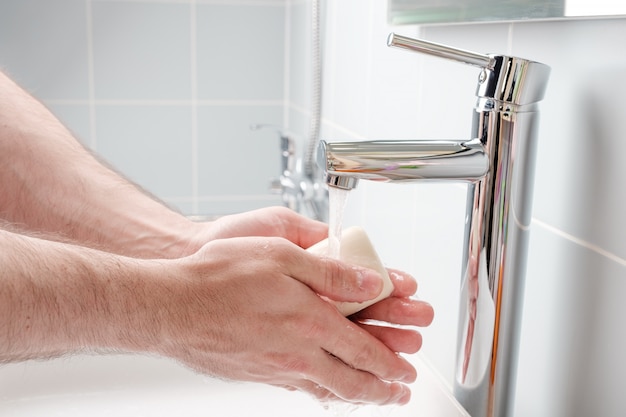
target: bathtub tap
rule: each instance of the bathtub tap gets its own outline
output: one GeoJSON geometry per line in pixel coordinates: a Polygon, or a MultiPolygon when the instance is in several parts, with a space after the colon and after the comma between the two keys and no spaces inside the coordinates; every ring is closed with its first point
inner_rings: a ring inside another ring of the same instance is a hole
{"type": "Polygon", "coordinates": [[[544,64],[510,56],[479,54],[429,42],[404,37],[391,33],[387,45],[467,63],[480,68],[471,136],[466,140],[416,140],[406,141],[390,140],[328,143],[321,140],[318,150],[318,163],[325,171],[328,186],[350,189],[355,188],[360,180],[391,182],[408,182],[426,180],[468,181],[467,210],[462,268],[458,342],[453,394],[473,417],[512,416],[529,228],[531,217],[533,180],[538,118],[538,103],[543,98],[549,76],[550,68],[544,64]]]}
{"type": "MultiPolygon", "coordinates": [[[[253,130],[268,129],[275,131],[280,139],[281,165],[280,176],[272,180],[270,184],[270,189],[273,193],[281,195],[284,206],[314,219],[322,221],[328,221],[328,193],[324,183],[316,176],[317,170],[312,173],[307,173],[305,167],[306,157],[299,157],[296,151],[296,140],[288,133],[273,125],[267,124],[254,124],[249,127],[253,130]]],[[[313,147],[313,156],[315,156],[315,147],[313,147]]]]}

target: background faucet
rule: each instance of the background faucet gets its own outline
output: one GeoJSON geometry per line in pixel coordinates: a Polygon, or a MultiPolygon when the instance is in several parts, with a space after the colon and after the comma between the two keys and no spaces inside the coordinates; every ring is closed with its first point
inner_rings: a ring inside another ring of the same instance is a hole
{"type": "Polygon", "coordinates": [[[284,206],[315,219],[326,222],[328,218],[328,192],[324,183],[320,181],[317,171],[312,168],[307,168],[307,154],[300,158],[296,151],[296,141],[287,133],[276,126],[264,124],[258,124],[250,126],[253,130],[268,128],[276,131],[280,139],[281,167],[280,175],[271,181],[270,190],[275,193],[281,195],[284,206]]]}
{"type": "Polygon", "coordinates": [[[409,141],[321,142],[318,149],[318,164],[325,169],[327,185],[351,190],[362,180],[405,182],[427,180],[459,180],[468,182],[465,240],[463,255],[454,395],[473,417],[512,415],[529,229],[531,217],[538,110],[538,102],[543,98],[549,76],[550,68],[544,64],[509,56],[479,54],[429,42],[404,37],[391,33],[387,45],[463,62],[480,68],[473,119],[472,133],[469,139],[454,141],[422,140],[409,141]]]}

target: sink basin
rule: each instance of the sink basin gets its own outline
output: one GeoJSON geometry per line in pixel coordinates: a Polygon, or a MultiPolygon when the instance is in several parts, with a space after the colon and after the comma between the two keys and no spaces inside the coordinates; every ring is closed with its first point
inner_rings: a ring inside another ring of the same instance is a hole
{"type": "Polygon", "coordinates": [[[360,407],[349,413],[342,411],[344,407],[326,409],[317,401],[308,395],[261,384],[226,382],[197,374],[167,359],[132,355],[105,355],[101,356],[78,355],[50,360],[10,364],[0,367],[0,416],[27,417],[87,416],[144,417],[200,416],[239,417],[244,416],[299,417],[340,415],[359,416],[413,417],[417,415],[446,416],[469,416],[451,395],[447,387],[420,355],[413,355],[410,359],[418,369],[419,379],[412,385],[413,397],[407,406],[372,407],[360,407]]]}

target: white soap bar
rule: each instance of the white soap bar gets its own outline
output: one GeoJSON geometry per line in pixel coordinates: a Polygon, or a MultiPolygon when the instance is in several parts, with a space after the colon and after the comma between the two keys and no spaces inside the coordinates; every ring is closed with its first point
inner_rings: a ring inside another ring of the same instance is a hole
{"type": "MultiPolygon", "coordinates": [[[[330,300],[344,316],[353,314],[391,295],[393,289],[393,285],[386,269],[383,265],[364,229],[360,227],[352,227],[343,231],[341,239],[339,259],[347,263],[365,267],[379,272],[383,279],[383,288],[378,297],[361,303],[355,302],[338,302],[330,300]]],[[[321,256],[328,256],[328,238],[307,249],[309,251],[321,256]]]]}

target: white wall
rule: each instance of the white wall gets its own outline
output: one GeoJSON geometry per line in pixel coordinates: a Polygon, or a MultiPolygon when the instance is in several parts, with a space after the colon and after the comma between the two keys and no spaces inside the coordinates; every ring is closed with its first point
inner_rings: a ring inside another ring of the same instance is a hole
{"type": "MultiPolygon", "coordinates": [[[[469,134],[477,70],[467,66],[385,47],[390,30],[484,53],[511,54],[546,63],[553,68],[546,99],[541,105],[542,119],[539,135],[534,205],[520,358],[516,416],[623,416],[621,380],[626,368],[622,352],[626,352],[625,305],[621,300],[626,291],[626,193],[622,184],[626,175],[626,160],[619,144],[626,139],[626,112],[621,101],[626,93],[626,55],[623,42],[626,37],[626,19],[420,27],[387,27],[385,0],[345,0],[327,3],[323,139],[331,140],[407,138],[466,138],[469,134]]],[[[387,264],[411,271],[420,281],[419,295],[433,304],[437,313],[434,324],[426,330],[423,351],[448,381],[452,381],[465,192],[463,185],[435,184],[403,185],[362,184],[350,197],[347,222],[365,225],[387,264]]]]}

